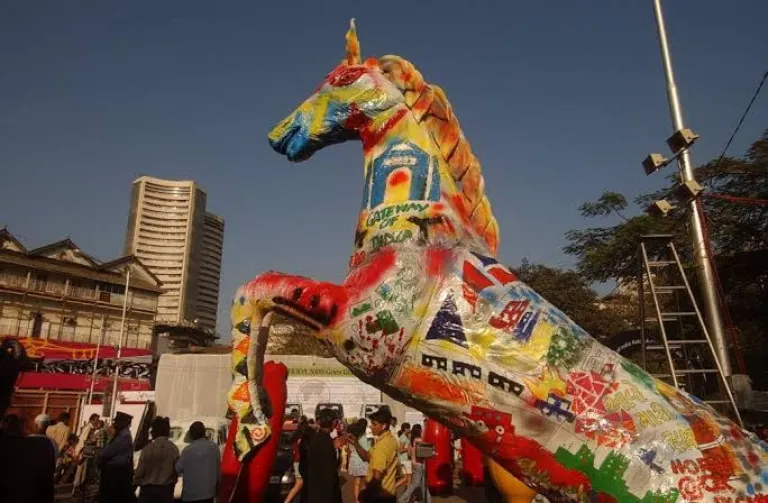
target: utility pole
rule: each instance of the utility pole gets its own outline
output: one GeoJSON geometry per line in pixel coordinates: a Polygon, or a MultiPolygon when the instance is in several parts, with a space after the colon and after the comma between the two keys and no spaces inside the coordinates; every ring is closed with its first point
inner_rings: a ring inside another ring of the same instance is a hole
{"type": "Polygon", "coordinates": [[[116,412],[116,408],[118,388],[118,382],[120,366],[120,361],[123,343],[123,337],[129,292],[130,272],[130,264],[126,269],[126,279],[124,295],[124,299],[121,319],[119,340],[116,357],[110,412],[110,417],[113,418],[116,412]]]}
{"type": "MultiPolygon", "coordinates": [[[[702,219],[703,211],[700,198],[694,197],[687,204],[687,211],[692,242],[693,256],[702,295],[707,328],[725,376],[730,377],[732,372],[715,285],[713,267],[705,237],[702,219]]],[[[674,76],[661,4],[661,0],[653,0],[659,40],[667,85],[667,94],[674,133],[684,128],[680,103],[674,76]]],[[[689,151],[687,147],[677,158],[679,170],[682,182],[695,181],[693,168],[689,151]]]]}

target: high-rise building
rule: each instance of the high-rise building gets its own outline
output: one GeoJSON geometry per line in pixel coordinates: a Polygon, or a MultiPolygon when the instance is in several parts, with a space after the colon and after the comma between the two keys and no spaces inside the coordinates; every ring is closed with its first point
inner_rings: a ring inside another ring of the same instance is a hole
{"type": "Polygon", "coordinates": [[[221,265],[224,235],[224,219],[207,211],[204,216],[200,265],[200,272],[198,280],[197,313],[201,326],[215,326],[216,322],[218,306],[221,265]]]}
{"type": "Polygon", "coordinates": [[[215,330],[224,225],[223,219],[206,211],[206,193],[193,181],[174,181],[142,176],[134,181],[132,192],[125,248],[126,254],[134,254],[161,280],[164,290],[158,302],[158,322],[171,325],[191,323],[204,330],[215,330]]]}

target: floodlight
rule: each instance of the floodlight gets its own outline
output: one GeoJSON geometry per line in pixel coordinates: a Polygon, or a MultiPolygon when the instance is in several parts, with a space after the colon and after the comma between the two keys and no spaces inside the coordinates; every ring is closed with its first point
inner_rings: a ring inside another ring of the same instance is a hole
{"type": "Polygon", "coordinates": [[[646,175],[649,175],[655,172],[669,164],[670,160],[666,158],[660,153],[650,153],[642,162],[646,175]]]}
{"type": "Polygon", "coordinates": [[[704,189],[699,183],[694,180],[691,180],[680,183],[676,188],[675,191],[676,196],[680,199],[685,201],[696,198],[704,189]]]}
{"type": "Polygon", "coordinates": [[[674,155],[676,156],[686,149],[690,148],[699,137],[700,136],[689,129],[685,128],[677,131],[669,138],[667,140],[667,144],[674,155]]]}
{"type": "Polygon", "coordinates": [[[652,216],[665,217],[674,207],[668,201],[664,200],[658,200],[651,204],[646,210],[647,213],[652,216]]]}

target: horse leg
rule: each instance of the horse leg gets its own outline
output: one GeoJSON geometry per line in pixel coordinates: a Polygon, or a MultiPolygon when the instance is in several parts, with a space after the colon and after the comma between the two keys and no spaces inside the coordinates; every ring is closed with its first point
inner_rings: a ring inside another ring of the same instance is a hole
{"type": "Polygon", "coordinates": [[[218,500],[223,503],[245,503],[253,501],[262,501],[266,493],[283,425],[285,404],[287,396],[286,381],[288,372],[285,365],[269,361],[265,363],[263,370],[263,383],[272,413],[269,422],[272,435],[267,442],[258,446],[253,455],[241,460],[236,457],[233,447],[237,434],[240,429],[237,416],[232,419],[221,464],[221,476],[218,493],[218,500]]]}

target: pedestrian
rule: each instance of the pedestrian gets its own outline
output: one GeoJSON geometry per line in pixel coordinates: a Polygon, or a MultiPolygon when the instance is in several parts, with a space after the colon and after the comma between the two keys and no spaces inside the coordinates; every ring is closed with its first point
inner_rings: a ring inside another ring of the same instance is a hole
{"type": "MultiPolygon", "coordinates": [[[[354,479],[353,487],[355,502],[359,501],[359,496],[365,485],[365,479],[368,469],[368,464],[358,453],[350,442],[347,449],[349,452],[349,464],[348,473],[354,479]]],[[[356,439],[362,449],[367,452],[371,448],[371,444],[366,434],[368,423],[366,419],[361,418],[348,429],[349,433],[351,437],[356,439]]]]}
{"type": "Polygon", "coordinates": [[[299,475],[302,479],[302,486],[300,490],[300,502],[305,503],[309,500],[308,486],[309,468],[309,447],[311,443],[311,440],[316,433],[316,431],[312,426],[308,419],[307,425],[299,439],[299,462],[298,471],[299,475]]]}
{"type": "Polygon", "coordinates": [[[407,487],[411,484],[412,470],[412,466],[410,457],[411,445],[410,439],[411,433],[411,427],[408,422],[404,422],[401,426],[400,432],[398,436],[398,450],[400,458],[401,469],[402,477],[397,481],[396,488],[403,486],[407,487]]]}
{"type": "Polygon", "coordinates": [[[59,450],[58,445],[55,440],[50,437],[46,434],[47,430],[52,422],[49,416],[41,413],[34,418],[34,429],[30,437],[35,438],[46,438],[53,447],[54,463],[55,463],[59,456],[59,450]]]}
{"type": "Polygon", "coordinates": [[[73,494],[78,490],[84,481],[87,469],[86,448],[92,446],[89,442],[93,434],[97,429],[100,421],[100,417],[98,413],[94,413],[89,416],[88,421],[81,430],[76,447],[74,452],[75,462],[77,466],[73,483],[73,494]]]}
{"type": "Polygon", "coordinates": [[[217,444],[206,438],[206,427],[201,421],[195,421],[190,426],[189,435],[193,442],[184,448],[176,464],[177,474],[182,477],[182,501],[186,503],[213,503],[219,481],[221,453],[217,444]]]}
{"type": "Polygon", "coordinates": [[[75,471],[76,469],[74,452],[79,438],[74,434],[70,434],[68,439],[61,451],[57,460],[56,464],[54,480],[56,484],[69,483],[74,477],[75,471]]]}
{"type": "Polygon", "coordinates": [[[23,424],[16,415],[4,417],[2,433],[0,437],[0,493],[0,500],[4,503],[54,503],[55,444],[42,433],[48,427],[49,417],[38,417],[40,423],[36,427],[36,433],[26,438],[23,434],[23,424]]]}
{"type": "Polygon", "coordinates": [[[333,440],[330,435],[336,424],[336,415],[331,409],[320,410],[317,417],[318,431],[311,437],[308,452],[308,476],[306,480],[308,499],[305,503],[342,503],[341,493],[340,478],[338,471],[339,461],[337,450],[343,439],[333,440]]]}
{"type": "Polygon", "coordinates": [[[173,503],[174,490],[177,479],[175,464],[179,457],[179,450],[168,438],[170,431],[170,423],[167,417],[158,416],[153,420],[150,430],[152,441],[142,449],[134,477],[134,485],[140,486],[139,503],[173,503]]]}
{"type": "Polygon", "coordinates": [[[352,438],[349,439],[359,456],[368,462],[368,471],[366,477],[366,486],[360,495],[360,501],[366,503],[396,503],[396,478],[399,467],[398,442],[390,429],[393,423],[393,418],[389,407],[383,407],[370,416],[371,422],[371,428],[375,438],[370,451],[366,452],[357,440],[352,438]]]}
{"type": "Polygon", "coordinates": [[[426,486],[425,467],[423,460],[416,456],[416,445],[422,441],[422,426],[416,423],[411,430],[410,451],[409,453],[411,462],[412,470],[411,482],[398,500],[401,503],[410,503],[412,496],[418,492],[422,494],[423,503],[431,503],[431,496],[426,486]]]}
{"type": "Polygon", "coordinates": [[[117,412],[112,422],[113,436],[109,441],[98,453],[101,472],[99,499],[99,503],[126,503],[136,501],[133,486],[133,440],[129,429],[133,416],[122,412],[117,412]]]}
{"type": "Polygon", "coordinates": [[[85,445],[91,434],[97,427],[99,423],[100,417],[98,413],[94,413],[89,416],[89,420],[83,427],[80,432],[77,445],[75,449],[75,456],[79,458],[82,456],[82,452],[85,447],[85,445]]]}
{"type": "Polygon", "coordinates": [[[56,422],[47,428],[45,434],[55,442],[59,453],[62,453],[71,433],[71,429],[69,426],[70,416],[69,412],[64,411],[59,414],[56,422]]]}
{"type": "Polygon", "coordinates": [[[301,491],[304,483],[300,468],[301,454],[301,441],[305,432],[309,427],[306,417],[302,416],[295,431],[293,433],[291,437],[291,442],[293,465],[293,470],[295,482],[286,497],[283,503],[291,503],[294,499],[301,491]]]}

